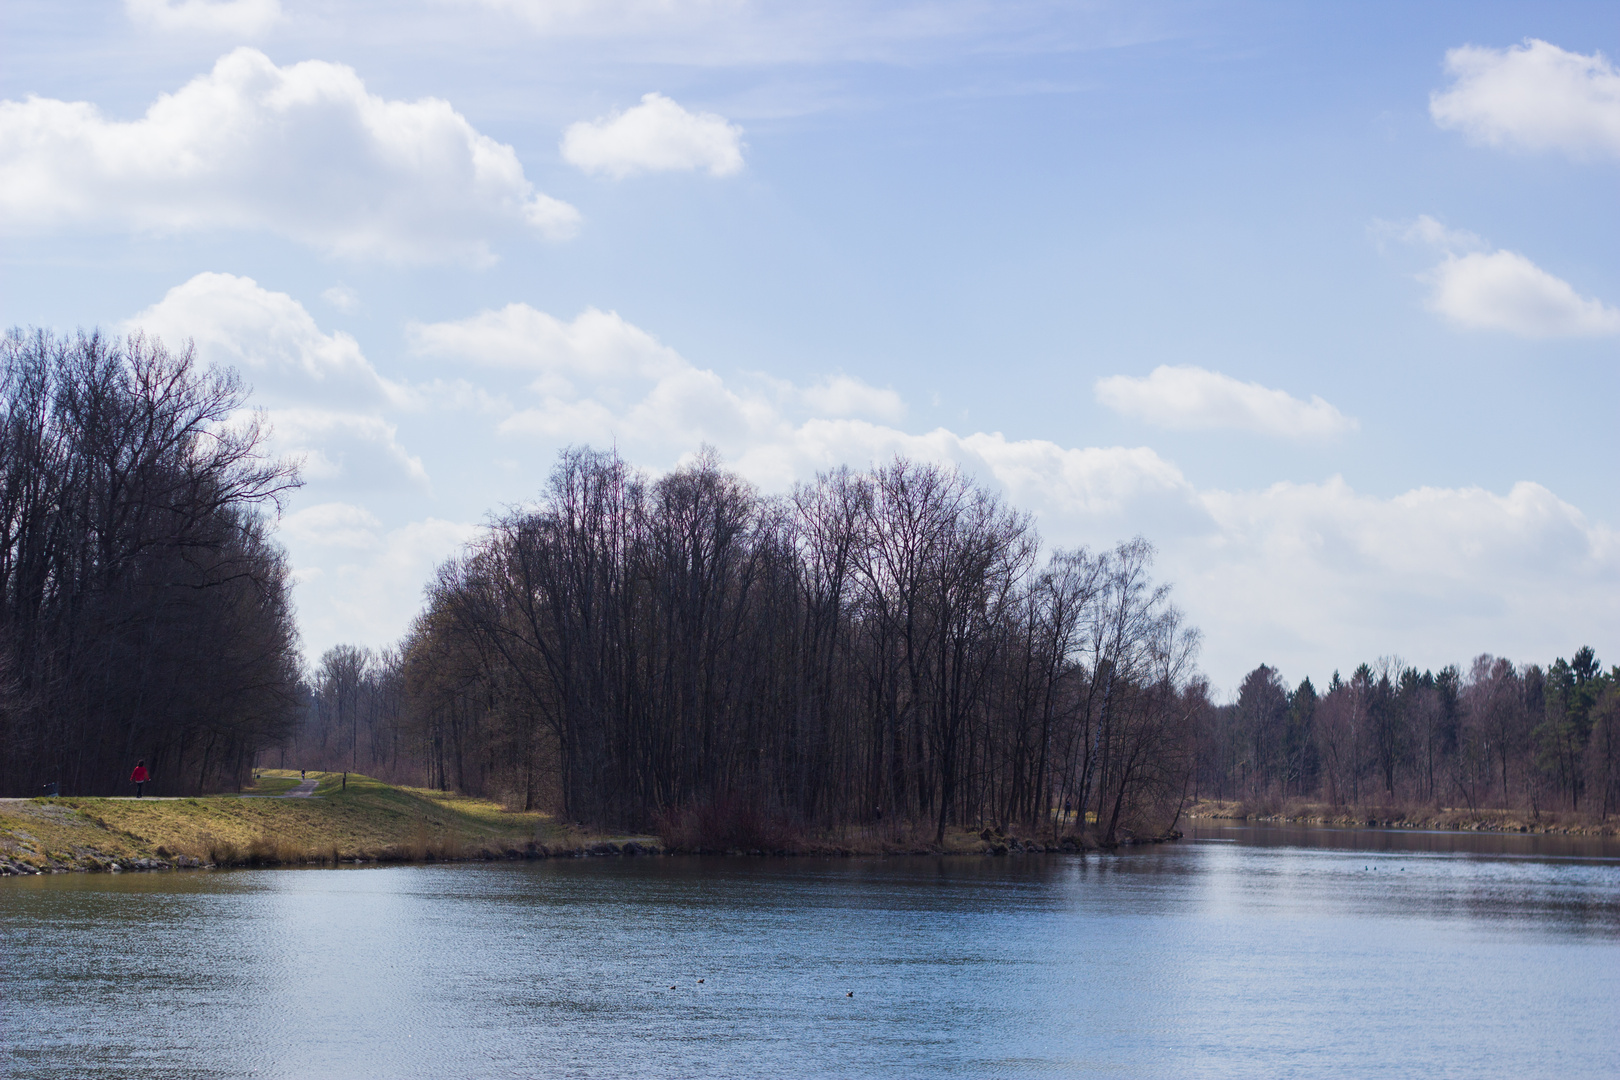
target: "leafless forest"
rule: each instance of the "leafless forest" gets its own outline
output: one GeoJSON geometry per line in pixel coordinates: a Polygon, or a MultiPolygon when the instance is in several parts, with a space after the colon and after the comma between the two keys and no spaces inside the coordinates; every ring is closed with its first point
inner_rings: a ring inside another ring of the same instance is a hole
{"type": "Polygon", "coordinates": [[[1188,800],[1203,798],[1575,810],[1606,816],[1620,810],[1620,668],[1604,674],[1590,648],[1543,668],[1482,655],[1468,668],[1423,673],[1388,658],[1293,688],[1265,664],[1247,675],[1233,704],[1215,705],[1194,666],[1197,638],[1151,576],[1152,547],[1140,538],[1106,551],[1044,551],[1028,518],[958,471],[898,459],[868,471],[834,470],[780,498],[763,496],[705,452],[690,466],[652,478],[607,452],[567,450],[535,503],[495,517],[478,540],[439,569],[417,622],[393,651],[338,646],[302,672],[283,559],[264,516],[297,481],[295,467],[269,459],[237,378],[145,340],[6,338],[0,393],[0,781],[8,794],[120,792],[133,759],[146,757],[159,793],[231,788],[256,763],[344,769],[488,796],[598,826],[676,831],[701,842],[889,823],[941,835],[951,826],[1089,827],[1104,844],[1169,827],[1188,800]]]}
{"type": "Polygon", "coordinates": [[[8,336],[0,347],[0,755],[0,789],[11,795],[36,795],[50,782],[75,795],[119,793],[136,757],[146,757],[159,791],[197,791],[234,783],[260,748],[293,735],[302,716],[299,661],[284,556],[269,538],[264,511],[298,482],[293,466],[265,459],[257,420],[241,413],[246,395],[232,373],[199,370],[189,349],[176,355],[139,337],[120,342],[94,335],[60,340],[41,334],[8,336]]]}
{"type": "Polygon", "coordinates": [[[418,623],[397,654],[382,659],[334,649],[315,677],[321,719],[294,754],[354,759],[361,768],[423,767],[428,782],[556,808],[574,819],[618,827],[671,827],[672,817],[713,842],[725,830],[802,829],[888,821],[923,823],[937,837],[951,824],[1052,821],[1062,806],[1091,809],[1103,837],[1169,826],[1190,786],[1193,721],[1208,703],[1192,666],[1196,638],[1149,576],[1152,549],[1140,539],[1105,553],[1059,552],[1038,564],[1039,543],[1027,519],[957,472],[900,460],[866,473],[835,471],[781,499],[763,497],[708,456],[655,481],[611,455],[580,449],[564,453],[538,506],[507,513],[461,556],[442,567],[418,623]]]}

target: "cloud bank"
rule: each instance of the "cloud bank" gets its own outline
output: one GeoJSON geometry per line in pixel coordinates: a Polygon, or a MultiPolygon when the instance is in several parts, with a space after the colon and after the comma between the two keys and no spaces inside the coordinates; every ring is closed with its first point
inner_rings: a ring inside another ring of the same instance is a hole
{"type": "MultiPolygon", "coordinates": [[[[1201,486],[1150,446],[1075,446],[986,432],[907,429],[900,395],[841,374],[804,386],[760,376],[723,377],[614,313],[589,308],[566,320],[523,303],[407,328],[407,345],[437,382],[406,388],[377,373],[351,337],[322,330],[298,301],[245,278],[210,273],[191,279],[133,321],[172,337],[189,332],[207,357],[239,364],[264,390],[278,436],[312,456],[311,481],[281,529],[297,569],[300,618],[312,656],[339,640],[386,646],[406,630],[434,567],[477,531],[472,521],[504,501],[533,497],[561,445],[616,446],[630,461],[653,470],[667,470],[708,441],[739,472],[772,493],[841,463],[859,467],[899,454],[963,468],[1034,514],[1048,543],[1106,545],[1140,532],[1160,546],[1160,576],[1175,583],[1177,601],[1206,632],[1205,665],[1224,690],[1262,660],[1295,679],[1394,651],[1423,666],[1465,660],[1458,648],[1522,657],[1547,657],[1620,622],[1620,537],[1539,483],[1522,482],[1505,491],[1424,487],[1387,497],[1358,491],[1341,478],[1243,491],[1201,486]],[[395,432],[413,418],[432,438],[406,450],[395,432]],[[441,513],[446,491],[477,501],[453,514],[441,513]]],[[[1248,422],[1272,409],[1310,431],[1310,403],[1214,375],[1210,397],[1248,422]]]]}
{"type": "Polygon", "coordinates": [[[1119,375],[1098,379],[1094,389],[1097,401],[1116,412],[1163,428],[1185,430],[1240,430],[1293,439],[1321,439],[1357,430],[1358,423],[1315,394],[1308,403],[1288,393],[1193,366],[1160,366],[1144,378],[1119,375]]]}
{"type": "Polygon", "coordinates": [[[716,177],[732,175],[743,169],[742,129],[713,113],[691,113],[669,98],[655,92],[644,95],[639,105],[597,120],[576,122],[567,129],[559,147],[564,159],[587,173],[621,178],[640,172],[705,171],[716,177]]]}
{"type": "Polygon", "coordinates": [[[89,103],[39,98],[0,102],[0,230],[14,234],[66,227],[109,228],[156,232],[228,229],[269,231],[335,256],[413,262],[489,262],[491,237],[519,228],[555,240],[571,235],[581,220],[575,208],[533,190],[512,148],[480,133],[447,102],[431,97],[412,102],[387,100],[368,92],[353,68],[315,60],[279,68],[259,50],[239,47],[176,92],[159,97],[138,121],[113,121],[89,103]]]}
{"type": "Polygon", "coordinates": [[[1521,45],[1501,50],[1470,45],[1447,51],[1445,67],[1455,80],[1450,88],[1431,94],[1430,114],[1439,127],[1461,132],[1472,141],[1489,146],[1539,151],[1558,150],[1575,157],[1598,156],[1620,157],[1620,71],[1601,53],[1586,55],[1567,51],[1539,39],[1528,39],[1521,45]]]}

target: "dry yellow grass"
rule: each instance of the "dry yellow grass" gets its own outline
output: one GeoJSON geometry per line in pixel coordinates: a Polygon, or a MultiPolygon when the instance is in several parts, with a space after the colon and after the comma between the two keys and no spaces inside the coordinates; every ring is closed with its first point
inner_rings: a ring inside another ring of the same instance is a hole
{"type": "MultiPolygon", "coordinates": [[[[0,801],[0,860],[35,869],[94,869],[159,861],[175,863],[295,863],[358,859],[456,858],[521,851],[559,830],[543,814],[506,811],[494,803],[435,791],[397,787],[351,773],[345,791],[339,774],[314,774],[319,781],[314,798],[259,798],[228,795],[176,799],[70,798],[0,801]]],[[[269,772],[261,786],[282,792],[297,783],[297,774],[269,772]]]]}

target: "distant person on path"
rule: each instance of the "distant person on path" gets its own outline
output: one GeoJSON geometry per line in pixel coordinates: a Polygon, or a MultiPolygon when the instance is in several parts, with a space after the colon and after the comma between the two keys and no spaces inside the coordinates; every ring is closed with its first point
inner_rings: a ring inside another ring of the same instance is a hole
{"type": "Polygon", "coordinates": [[[144,764],[144,759],[140,759],[132,772],[130,779],[136,786],[136,798],[141,798],[145,782],[149,780],[149,774],[144,764]]]}

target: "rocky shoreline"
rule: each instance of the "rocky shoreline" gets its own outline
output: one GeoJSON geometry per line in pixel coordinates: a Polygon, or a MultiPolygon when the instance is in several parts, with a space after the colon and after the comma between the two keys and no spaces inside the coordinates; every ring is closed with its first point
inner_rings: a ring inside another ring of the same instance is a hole
{"type": "MultiPolygon", "coordinates": [[[[560,858],[689,856],[745,858],[784,857],[865,858],[883,857],[965,855],[997,857],[1033,854],[1078,854],[1102,850],[1089,837],[1067,836],[1050,842],[984,831],[979,834],[977,846],[952,848],[900,845],[859,846],[812,843],[788,849],[673,849],[650,840],[604,841],[566,845],[530,843],[521,846],[433,849],[414,851],[390,848],[372,852],[301,854],[278,851],[271,844],[228,852],[216,851],[205,857],[172,853],[161,847],[151,856],[119,856],[89,848],[76,849],[70,858],[53,857],[39,864],[0,855],[0,877],[79,872],[122,872],[255,867],[282,867],[526,861],[560,858]]],[[[1129,847],[1180,839],[1181,832],[1148,839],[1126,838],[1118,846],[1129,847]]]]}

